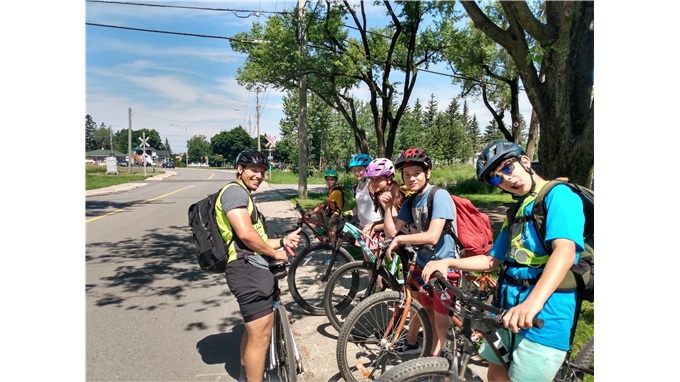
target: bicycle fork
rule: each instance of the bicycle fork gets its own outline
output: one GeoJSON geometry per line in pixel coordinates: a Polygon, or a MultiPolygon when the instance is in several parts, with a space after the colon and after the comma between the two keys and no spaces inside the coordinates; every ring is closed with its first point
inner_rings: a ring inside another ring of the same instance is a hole
{"type": "Polygon", "coordinates": [[[410,289],[408,287],[404,287],[404,293],[405,297],[404,301],[397,301],[395,304],[395,310],[385,331],[383,334],[383,338],[380,340],[382,347],[390,351],[394,350],[394,346],[398,339],[403,329],[410,310],[412,297],[410,289]],[[394,331],[391,341],[388,340],[388,336],[394,331]]]}
{"type": "MultiPolygon", "coordinates": [[[[276,353],[276,347],[278,346],[276,342],[276,335],[277,326],[275,320],[272,330],[272,334],[270,339],[269,354],[269,370],[275,370],[278,366],[278,356],[276,353]]],[[[293,341],[293,346],[294,354],[296,365],[296,373],[301,375],[304,371],[304,368],[302,362],[295,340],[293,333],[291,332],[291,337],[293,341]]],[[[274,304],[275,309],[279,304],[280,306],[280,301],[276,300],[274,304]]],[[[287,319],[287,317],[281,317],[281,319],[287,319]]]]}

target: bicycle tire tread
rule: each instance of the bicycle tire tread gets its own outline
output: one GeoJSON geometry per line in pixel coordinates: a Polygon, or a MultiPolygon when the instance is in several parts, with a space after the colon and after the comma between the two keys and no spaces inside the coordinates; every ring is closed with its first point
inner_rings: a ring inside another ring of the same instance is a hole
{"type": "Polygon", "coordinates": [[[432,381],[446,380],[449,376],[449,361],[440,357],[428,357],[426,358],[420,358],[407,361],[402,364],[390,369],[378,379],[381,382],[408,382],[418,380],[426,376],[431,377],[441,377],[441,379],[429,379],[432,381]]]}

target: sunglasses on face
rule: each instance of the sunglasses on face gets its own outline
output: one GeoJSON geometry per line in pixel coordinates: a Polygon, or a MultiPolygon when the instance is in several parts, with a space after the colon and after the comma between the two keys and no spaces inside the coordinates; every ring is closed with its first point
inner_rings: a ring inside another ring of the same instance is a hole
{"type": "Polygon", "coordinates": [[[492,173],[489,179],[489,183],[494,186],[500,185],[503,179],[503,175],[511,175],[515,168],[514,164],[514,160],[507,162],[497,171],[492,173]]]}

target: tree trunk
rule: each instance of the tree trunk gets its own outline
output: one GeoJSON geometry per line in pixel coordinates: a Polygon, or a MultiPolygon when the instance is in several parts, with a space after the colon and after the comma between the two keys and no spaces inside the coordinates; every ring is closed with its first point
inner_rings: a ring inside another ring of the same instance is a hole
{"type": "Polygon", "coordinates": [[[592,1],[545,1],[547,23],[542,23],[533,16],[526,2],[500,2],[509,25],[506,29],[498,27],[490,20],[473,1],[462,1],[461,3],[477,28],[499,44],[512,56],[529,99],[537,115],[540,127],[539,154],[542,172],[547,179],[563,176],[583,185],[591,185],[594,165],[594,106],[593,85],[594,53],[594,6],[592,1]],[[526,58],[533,57],[525,35],[529,34],[539,43],[543,53],[541,72],[546,74],[539,77],[534,62],[526,58]]]}

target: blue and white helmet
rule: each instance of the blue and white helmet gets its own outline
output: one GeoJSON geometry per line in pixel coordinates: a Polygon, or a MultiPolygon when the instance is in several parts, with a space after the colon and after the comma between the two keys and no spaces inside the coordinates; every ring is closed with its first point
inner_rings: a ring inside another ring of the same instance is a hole
{"type": "Polygon", "coordinates": [[[357,154],[352,157],[352,158],[349,164],[350,168],[358,166],[362,166],[366,167],[371,161],[372,160],[370,156],[366,154],[357,154]]]}

